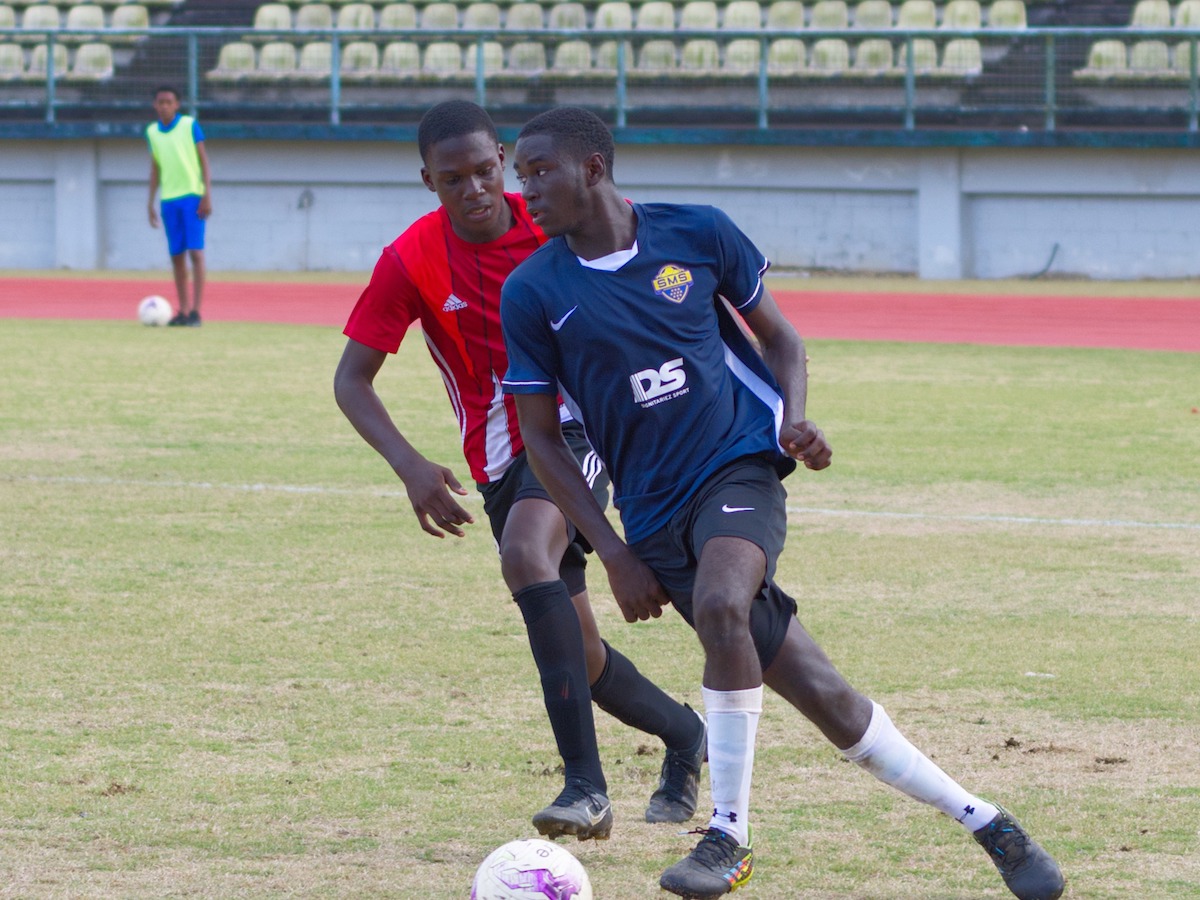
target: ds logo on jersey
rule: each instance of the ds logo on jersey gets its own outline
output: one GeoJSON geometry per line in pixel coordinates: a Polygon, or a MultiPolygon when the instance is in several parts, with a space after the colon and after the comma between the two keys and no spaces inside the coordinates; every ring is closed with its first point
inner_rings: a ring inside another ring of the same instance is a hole
{"type": "Polygon", "coordinates": [[[635,401],[643,408],[648,408],[687,393],[690,389],[686,387],[686,373],[683,368],[683,358],[677,358],[666,362],[657,369],[650,368],[631,374],[630,379],[635,401]]]}
{"type": "Polygon", "coordinates": [[[686,297],[694,281],[690,271],[668,263],[662,267],[653,280],[652,284],[654,292],[659,296],[676,303],[682,303],[686,297]]]}

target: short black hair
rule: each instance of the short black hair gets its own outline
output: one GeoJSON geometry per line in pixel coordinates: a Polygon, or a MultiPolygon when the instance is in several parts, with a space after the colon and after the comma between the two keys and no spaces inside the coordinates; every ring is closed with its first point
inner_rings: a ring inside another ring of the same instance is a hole
{"type": "Polygon", "coordinates": [[[594,153],[600,153],[604,159],[610,181],[614,167],[615,148],[613,136],[602,119],[594,113],[580,107],[562,106],[543,112],[526,123],[518,135],[518,140],[532,135],[549,135],[557,147],[564,150],[573,158],[581,161],[594,153]]]}
{"type": "Polygon", "coordinates": [[[486,110],[471,101],[463,100],[449,100],[433,106],[423,115],[418,128],[418,149],[423,162],[427,161],[427,154],[433,145],[445,140],[477,133],[485,133],[499,145],[499,140],[495,124],[486,110]]]}
{"type": "Polygon", "coordinates": [[[161,85],[154,89],[152,96],[156,97],[161,93],[169,93],[173,95],[177,101],[181,100],[181,96],[178,90],[173,85],[161,85]]]}

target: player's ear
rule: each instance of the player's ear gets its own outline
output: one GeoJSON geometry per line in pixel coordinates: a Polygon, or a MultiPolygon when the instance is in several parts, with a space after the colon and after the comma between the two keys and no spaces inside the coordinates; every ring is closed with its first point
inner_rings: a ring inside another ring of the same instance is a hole
{"type": "Polygon", "coordinates": [[[597,184],[605,180],[607,175],[607,166],[603,154],[598,152],[590,154],[584,163],[584,172],[589,186],[597,184]]]}
{"type": "Polygon", "coordinates": [[[505,168],[504,167],[506,157],[504,145],[499,143],[497,147],[498,156],[500,163],[501,169],[505,168]]]}
{"type": "Polygon", "coordinates": [[[433,182],[427,167],[423,166],[420,171],[422,180],[429,191],[436,193],[436,188],[433,182]]]}

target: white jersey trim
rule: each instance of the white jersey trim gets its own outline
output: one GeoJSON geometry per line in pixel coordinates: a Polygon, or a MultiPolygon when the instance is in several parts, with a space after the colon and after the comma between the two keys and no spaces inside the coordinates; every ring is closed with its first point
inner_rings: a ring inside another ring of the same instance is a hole
{"type": "Polygon", "coordinates": [[[593,260],[587,260],[580,257],[576,257],[582,266],[599,271],[613,272],[617,271],[623,266],[638,255],[638,247],[636,238],[631,248],[617,251],[593,260]]]}

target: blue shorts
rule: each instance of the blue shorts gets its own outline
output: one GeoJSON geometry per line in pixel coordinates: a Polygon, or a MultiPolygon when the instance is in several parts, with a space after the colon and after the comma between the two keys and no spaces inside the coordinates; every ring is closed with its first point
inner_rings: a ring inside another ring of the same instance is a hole
{"type": "Polygon", "coordinates": [[[204,249],[205,229],[205,221],[198,216],[198,209],[201,198],[199,195],[187,195],[173,199],[162,201],[160,205],[162,223],[167,237],[169,253],[172,257],[182,254],[186,251],[204,249]]]}

